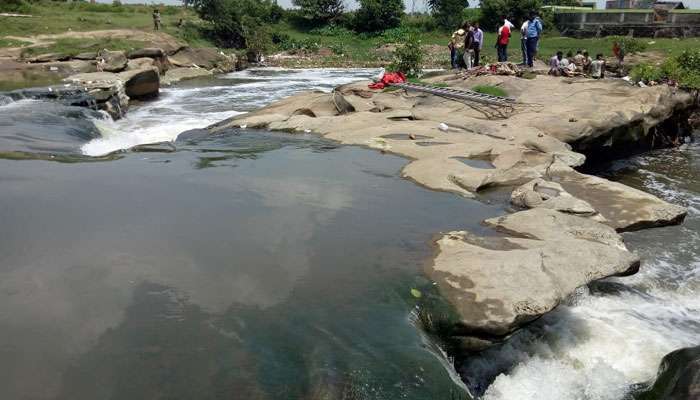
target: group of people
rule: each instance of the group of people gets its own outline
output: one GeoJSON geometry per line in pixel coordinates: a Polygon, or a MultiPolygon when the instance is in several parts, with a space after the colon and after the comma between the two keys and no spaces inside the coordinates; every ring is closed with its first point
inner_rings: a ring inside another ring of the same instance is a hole
{"type": "MultiPolygon", "coordinates": [[[[465,68],[469,69],[480,65],[480,56],[484,40],[484,33],[480,28],[478,22],[465,22],[460,29],[454,32],[448,45],[451,53],[451,64],[454,69],[465,68]]],[[[540,36],[543,30],[543,24],[535,12],[531,12],[521,26],[521,48],[523,55],[523,65],[532,67],[537,50],[540,36]]],[[[515,27],[506,16],[502,16],[502,23],[499,27],[495,45],[499,62],[508,62],[508,56],[507,50],[512,33],[515,27]]]]}
{"type": "Polygon", "coordinates": [[[448,45],[451,53],[451,62],[453,69],[464,68],[470,69],[479,65],[480,53],[483,47],[484,32],[479,27],[479,22],[470,23],[465,21],[460,29],[454,32],[448,45]]]}
{"type": "Polygon", "coordinates": [[[575,56],[570,50],[564,58],[563,52],[559,51],[549,59],[549,74],[555,76],[567,76],[586,75],[596,79],[604,78],[605,70],[605,60],[602,53],[597,54],[595,60],[590,57],[588,52],[583,50],[578,50],[575,56]]]}

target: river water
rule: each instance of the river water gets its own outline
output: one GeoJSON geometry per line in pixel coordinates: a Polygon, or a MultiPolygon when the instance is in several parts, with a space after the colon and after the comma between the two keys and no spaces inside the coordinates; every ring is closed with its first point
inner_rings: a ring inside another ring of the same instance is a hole
{"type": "MultiPolygon", "coordinates": [[[[356,147],[341,147],[311,135],[293,135],[233,129],[211,137],[196,129],[303,90],[324,90],[375,74],[374,70],[267,70],[240,72],[163,89],[160,99],[132,107],[126,119],[115,122],[91,111],[35,101],[0,102],[0,342],[0,399],[17,399],[464,399],[466,390],[448,360],[413,321],[417,305],[436,294],[420,272],[432,251],[429,243],[436,232],[461,229],[484,233],[480,220],[504,213],[506,203],[486,204],[424,189],[399,177],[403,159],[356,147]],[[420,300],[410,292],[419,288],[420,300]]],[[[581,290],[575,298],[501,346],[467,360],[458,371],[473,393],[488,399],[622,399],[629,385],[652,378],[662,356],[676,348],[698,344],[700,247],[700,189],[695,179],[700,168],[700,148],[692,145],[684,150],[661,151],[611,165],[604,174],[689,207],[690,213],[685,225],[626,234],[628,246],[641,254],[645,265],[637,276],[606,281],[581,290]]]]}

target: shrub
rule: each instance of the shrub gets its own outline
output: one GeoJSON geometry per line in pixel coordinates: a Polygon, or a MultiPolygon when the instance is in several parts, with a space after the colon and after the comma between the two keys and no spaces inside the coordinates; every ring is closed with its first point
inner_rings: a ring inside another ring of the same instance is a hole
{"type": "Polygon", "coordinates": [[[0,3],[0,11],[5,12],[27,13],[31,12],[31,7],[29,3],[22,0],[2,0],[0,3]]]}
{"type": "Polygon", "coordinates": [[[630,73],[630,78],[636,82],[644,82],[657,81],[661,79],[664,74],[661,68],[648,64],[642,63],[633,67],[630,73]]]}
{"type": "Polygon", "coordinates": [[[355,20],[356,31],[363,32],[378,32],[397,27],[401,24],[401,19],[404,13],[404,5],[403,0],[359,0],[360,4],[360,8],[356,12],[355,20]]]}
{"type": "Polygon", "coordinates": [[[349,37],[353,36],[353,32],[344,27],[336,25],[328,25],[318,28],[312,29],[309,33],[314,35],[330,37],[349,37]]]}
{"type": "Polygon", "coordinates": [[[644,51],[647,47],[647,43],[645,41],[625,36],[611,36],[607,38],[610,43],[617,42],[626,54],[631,54],[644,51]]]}
{"type": "MultiPolygon", "coordinates": [[[[191,5],[202,19],[211,24],[207,29],[209,36],[223,47],[232,48],[242,48],[248,45],[247,35],[259,35],[255,33],[264,30],[263,25],[270,22],[273,18],[275,3],[271,0],[193,0],[191,5]]],[[[251,38],[251,43],[258,43],[259,37],[251,38]]]]}
{"type": "Polygon", "coordinates": [[[401,43],[405,42],[408,37],[412,36],[416,36],[419,34],[419,30],[408,27],[403,26],[395,28],[386,30],[382,33],[381,38],[382,43],[401,43]]]}
{"type": "Polygon", "coordinates": [[[409,35],[405,40],[395,51],[393,55],[393,60],[389,68],[390,70],[395,71],[402,72],[408,76],[416,76],[420,74],[422,70],[423,54],[421,47],[421,43],[418,39],[416,35],[409,35]]]}
{"type": "Polygon", "coordinates": [[[406,15],[402,18],[401,27],[416,31],[429,32],[435,31],[439,28],[437,22],[434,17],[428,14],[412,14],[410,15],[406,15]]]}
{"type": "Polygon", "coordinates": [[[294,5],[300,8],[301,15],[310,22],[316,24],[331,22],[340,16],[344,10],[344,4],[342,0],[293,0],[294,5]]]}
{"type": "Polygon", "coordinates": [[[469,5],[468,0],[428,0],[428,5],[438,25],[444,29],[451,30],[455,29],[462,24],[463,12],[469,5]]]}

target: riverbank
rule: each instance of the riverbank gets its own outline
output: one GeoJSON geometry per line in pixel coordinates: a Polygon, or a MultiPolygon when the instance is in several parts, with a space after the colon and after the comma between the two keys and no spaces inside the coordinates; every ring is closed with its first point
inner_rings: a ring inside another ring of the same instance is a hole
{"type": "Polygon", "coordinates": [[[345,144],[361,145],[410,158],[411,162],[402,171],[403,176],[431,189],[473,197],[493,187],[517,188],[508,200],[518,212],[484,222],[496,230],[491,237],[476,236],[466,231],[447,232],[437,243],[440,252],[426,272],[456,309],[459,318],[450,322],[449,338],[465,351],[479,351],[505,340],[516,330],[555,308],[579,287],[604,277],[634,274],[639,269],[640,259],[627,250],[619,233],[681,222],[687,211],[654,196],[611,181],[578,172],[574,169],[584,164],[585,156],[575,151],[596,151],[587,145],[605,142],[608,147],[624,146],[662,132],[661,127],[670,120],[682,127],[684,122],[673,117],[684,114],[695,105],[692,95],[666,86],[639,89],[623,81],[570,79],[537,76],[534,80],[490,75],[464,80],[450,73],[429,80],[458,88],[469,88],[479,85],[499,86],[518,101],[510,110],[449,101],[430,95],[407,92],[378,92],[368,90],[366,82],[343,86],[330,93],[304,93],[210,127],[212,133],[232,127],[261,128],[297,132],[314,132],[345,144]]]}

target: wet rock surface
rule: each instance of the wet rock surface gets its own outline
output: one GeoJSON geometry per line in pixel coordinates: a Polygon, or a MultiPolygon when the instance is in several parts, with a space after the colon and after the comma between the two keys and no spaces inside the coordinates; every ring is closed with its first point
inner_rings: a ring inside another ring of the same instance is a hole
{"type": "Polygon", "coordinates": [[[700,398],[700,346],[696,347],[680,349],[669,354],[664,357],[660,365],[658,375],[656,379],[653,383],[637,385],[633,395],[634,400],[692,400],[700,398]]]}
{"type": "Polygon", "coordinates": [[[472,198],[485,189],[496,187],[516,188],[510,200],[520,209],[532,209],[485,222],[509,236],[481,238],[466,232],[450,232],[437,241],[439,253],[427,272],[461,316],[453,331],[466,350],[479,350],[505,338],[521,326],[552,310],[579,287],[601,278],[636,273],[641,262],[627,250],[617,232],[681,223],[687,210],[625,185],[575,171],[585,162],[585,156],[572,150],[600,144],[601,140],[615,144],[638,140],[671,116],[692,106],[692,96],[665,86],[637,88],[620,81],[571,80],[542,76],[532,79],[486,75],[465,81],[449,73],[430,80],[465,89],[481,84],[500,86],[518,101],[511,107],[496,108],[450,100],[423,93],[400,91],[379,92],[367,90],[368,81],[341,86],[332,93],[307,92],[209,127],[212,132],[232,127],[265,128],[290,132],[313,132],[346,144],[362,145],[410,158],[401,175],[427,187],[472,198]]]}

